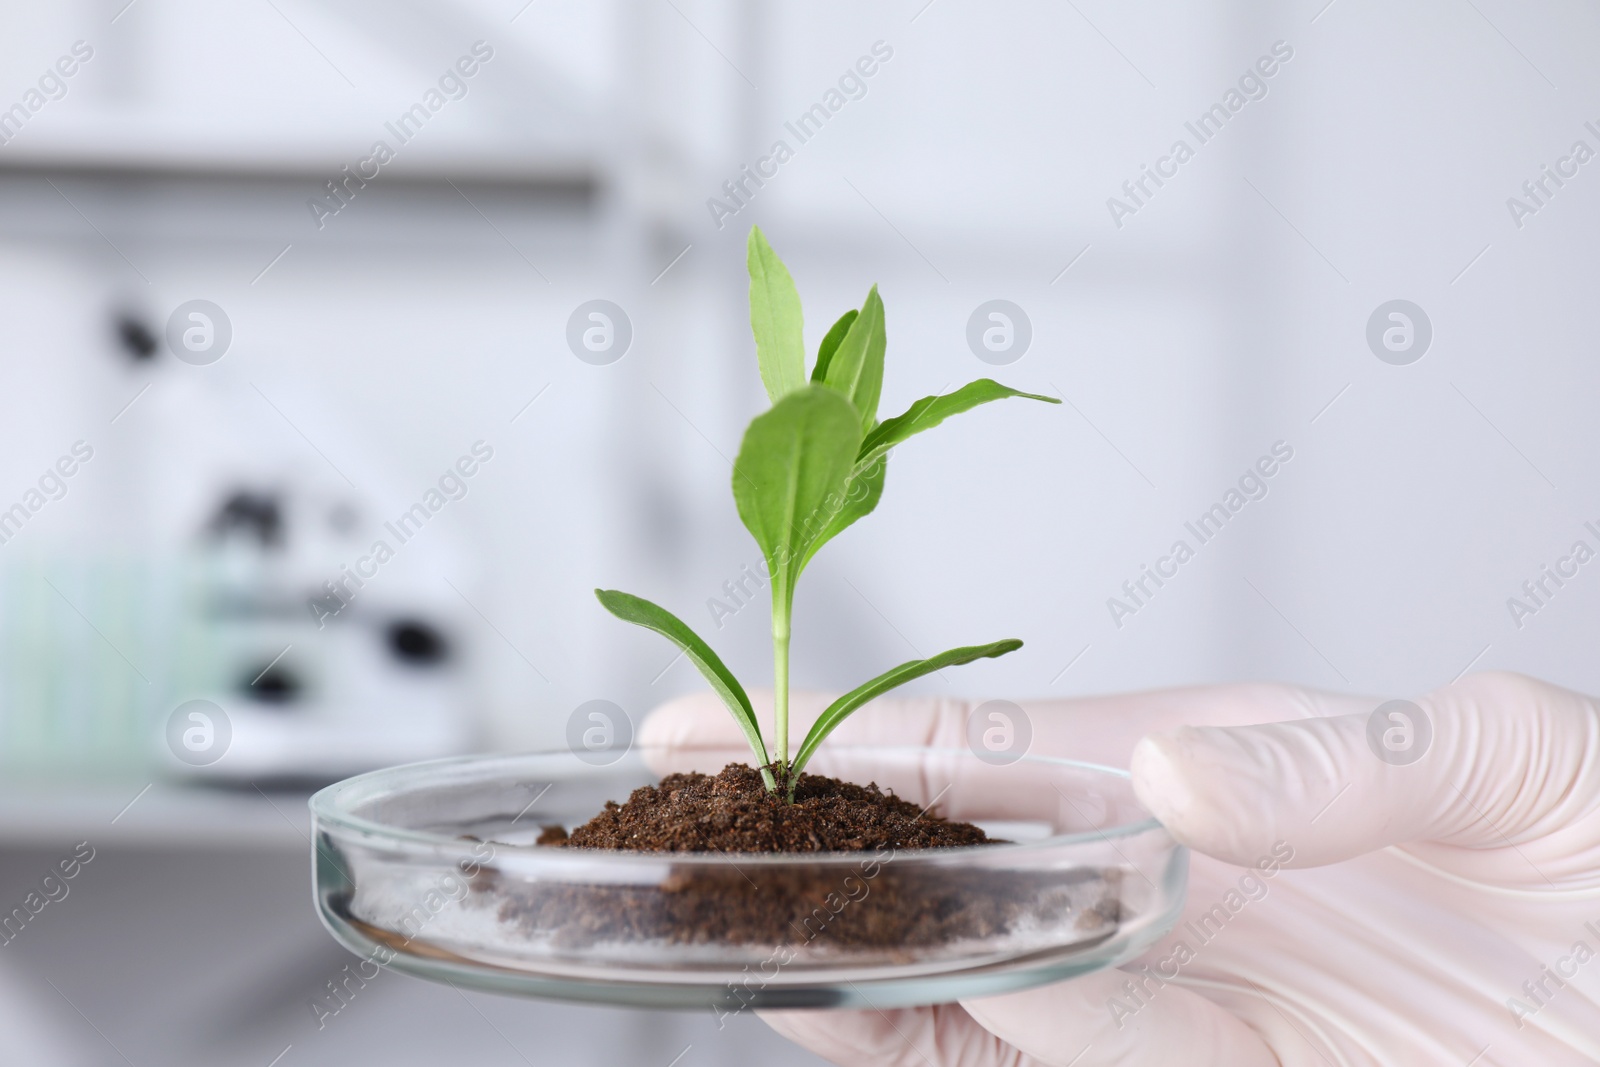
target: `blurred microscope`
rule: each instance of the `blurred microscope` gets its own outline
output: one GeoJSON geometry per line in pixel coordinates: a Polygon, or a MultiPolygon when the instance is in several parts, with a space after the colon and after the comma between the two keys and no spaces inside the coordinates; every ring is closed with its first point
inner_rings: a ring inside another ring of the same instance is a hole
{"type": "Polygon", "coordinates": [[[378,458],[316,392],[226,360],[204,367],[183,366],[159,351],[145,364],[152,377],[142,424],[153,428],[143,444],[138,496],[157,553],[172,551],[175,598],[162,617],[169,632],[152,724],[158,762],[176,776],[224,782],[314,785],[380,766],[461,753],[477,740],[470,670],[471,625],[459,589],[470,587],[471,575],[449,521],[436,520],[402,540],[381,516],[399,513],[423,491],[378,458]],[[299,425],[312,426],[321,447],[313,446],[299,425]]]}
{"type": "Polygon", "coordinates": [[[329,494],[285,482],[223,487],[213,510],[200,529],[187,599],[195,614],[189,622],[209,652],[205,681],[191,692],[223,709],[228,725],[227,751],[212,762],[194,763],[176,756],[172,769],[206,778],[315,784],[378,766],[453,754],[467,749],[472,739],[460,625],[446,602],[422,583],[374,570],[357,503],[344,494],[329,494]]]}

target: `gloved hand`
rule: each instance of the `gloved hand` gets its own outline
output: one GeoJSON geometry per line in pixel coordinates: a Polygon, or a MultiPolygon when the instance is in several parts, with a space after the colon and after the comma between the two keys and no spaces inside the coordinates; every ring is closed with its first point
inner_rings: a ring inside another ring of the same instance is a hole
{"type": "MultiPolygon", "coordinates": [[[[1184,920],[1150,952],[1123,967],[1020,993],[919,1009],[764,1013],[773,1028],[841,1066],[906,1067],[1337,1067],[1382,1064],[1452,1067],[1563,1067],[1600,1061],[1600,710],[1595,700],[1526,677],[1485,672],[1418,699],[1427,724],[1410,739],[1424,754],[1412,763],[1369,738],[1369,719],[1380,701],[1265,685],[1228,686],[1027,703],[1035,752],[1132,768],[1137,795],[1194,852],[1184,920]],[[1284,868],[1265,878],[1255,865],[1276,854],[1284,868]]],[[[963,746],[969,704],[951,700],[883,699],[859,712],[834,734],[840,743],[963,746]]],[[[739,743],[737,729],[715,698],[707,694],[670,702],[644,723],[639,740],[652,744],[739,743]]],[[[826,700],[795,695],[797,735],[826,700]]]]}

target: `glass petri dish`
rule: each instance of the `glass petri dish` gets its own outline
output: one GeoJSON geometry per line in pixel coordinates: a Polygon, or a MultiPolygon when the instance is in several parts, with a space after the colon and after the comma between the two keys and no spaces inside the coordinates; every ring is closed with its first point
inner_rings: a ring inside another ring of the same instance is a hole
{"type": "Polygon", "coordinates": [[[603,851],[536,844],[545,827],[574,828],[613,801],[674,771],[715,772],[749,753],[728,748],[559,751],[457,758],[385,769],[336,783],[311,797],[315,906],[334,937],[372,966],[489,991],[605,1004],[690,1009],[893,1007],[939,1003],[1018,990],[1118,964],[1141,953],[1172,927],[1182,907],[1188,855],[1135,799],[1126,771],[1032,755],[998,766],[966,750],[838,746],[821,750],[807,769],[851,781],[874,782],[944,818],[975,822],[1004,843],[958,848],[781,854],[603,851]]]}

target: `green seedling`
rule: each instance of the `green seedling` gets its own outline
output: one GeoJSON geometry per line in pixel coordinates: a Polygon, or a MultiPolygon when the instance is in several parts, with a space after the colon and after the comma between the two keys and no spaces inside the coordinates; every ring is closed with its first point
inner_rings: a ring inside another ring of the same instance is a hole
{"type": "Polygon", "coordinates": [[[1013,397],[1058,403],[1056,398],[1020,392],[988,379],[978,379],[951,393],[921,398],[903,413],[880,422],[877,417],[886,348],[883,304],[874,285],[860,309],[847,311],[823,337],[810,375],[806,375],[801,302],[792,278],[759,229],[752,229],[748,245],[751,320],[761,377],[772,404],[747,427],[734,467],[732,486],[738,514],[764,554],[771,590],[775,720],[771,755],[746,690],[708,644],[676,616],[650,601],[616,590],[595,590],[602,605],[617,617],[661,634],[681,649],[724,701],[748,740],[768,789],[790,800],[799,773],[829,734],[855,710],[898,686],[941,669],[1010,653],[1023,645],[1015,639],[953,649],[931,657],[905,662],[848,692],[827,707],[791,758],[788,727],[790,626],[796,585],[805,567],[823,545],[875,508],[882,495],[890,449],[947,418],[991,401],[1013,397]]]}

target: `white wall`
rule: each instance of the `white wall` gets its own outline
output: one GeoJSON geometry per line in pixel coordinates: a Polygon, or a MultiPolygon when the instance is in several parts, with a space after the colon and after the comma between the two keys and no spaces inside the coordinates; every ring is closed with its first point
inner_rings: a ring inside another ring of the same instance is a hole
{"type": "MultiPolygon", "coordinates": [[[[482,569],[482,608],[506,637],[478,632],[483,702],[504,743],[553,742],[574,704],[604,694],[636,711],[697,681],[683,664],[651,684],[670,654],[601,615],[586,593],[595,583],[626,585],[706,622],[704,602],[754,554],[729,505],[726,459],[761,400],[742,311],[741,244],[748,223],[761,221],[800,279],[813,339],[874,280],[883,287],[892,337],[885,411],[980,373],[1071,398],[1070,409],[1010,405],[974,413],[899,451],[881,511],[826,552],[801,593],[797,679],[837,687],[915,650],[1013,633],[1029,641],[1023,653],[923,687],[1032,695],[1262,675],[1388,695],[1446,682],[1473,659],[1590,685],[1581,645],[1585,576],[1517,630],[1504,600],[1582,531],[1587,367],[1582,303],[1587,168],[1519,231],[1503,201],[1584,131],[1582,43],[1598,31],[1585,13],[1426,5],[1395,14],[1347,0],[1324,9],[1002,5],[979,10],[941,0],[929,6],[537,6],[513,22],[488,4],[432,16],[365,33],[358,4],[284,9],[363,85],[354,91],[287,26],[211,20],[195,30],[202,55],[237,54],[241,92],[215,64],[173,64],[193,43],[162,39],[165,14],[134,9],[110,27],[93,5],[18,30],[7,69],[29,72],[74,35],[101,33],[103,67],[142,87],[130,115],[190,119],[237,135],[296,91],[317,143],[351,148],[472,36],[500,32],[507,43],[453,119],[461,153],[494,153],[505,129],[572,131],[560,112],[602,117],[589,147],[612,175],[595,217],[529,216],[499,204],[500,233],[464,205],[374,196],[316,233],[291,186],[229,231],[145,198],[81,203],[149,284],[39,181],[14,185],[7,449],[23,479],[56,424],[120,402],[129,385],[89,329],[112,299],[160,310],[192,293],[212,293],[241,324],[232,373],[309,394],[339,414],[338,434],[385,458],[402,488],[493,427],[507,460],[449,520],[482,569]],[[1278,439],[1296,452],[1272,486],[1136,615],[1115,626],[1106,603],[1278,439]],[[704,203],[879,40],[894,56],[725,228],[715,228],[704,203]],[[1120,228],[1105,203],[1280,40],[1294,51],[1255,99],[1120,228]],[[594,294],[619,299],[635,321],[634,350],[611,368],[580,365],[561,341],[566,313],[594,294]],[[1417,300],[1434,320],[1433,350],[1411,367],[1380,364],[1362,339],[1368,313],[1394,296],[1417,300]],[[966,351],[965,318],[982,299],[1018,301],[1034,321],[1033,350],[995,372],[966,351]],[[551,391],[513,428],[509,416],[548,382],[551,391]],[[297,246],[257,284],[254,273],[291,240],[297,246]],[[222,84],[208,110],[190,88],[222,84]],[[516,113],[526,86],[552,87],[516,113]]],[[[41,151],[125,101],[84,82],[3,150],[41,151]]],[[[715,635],[741,671],[760,678],[768,668],[759,609],[715,635]]],[[[63,505],[47,521],[106,531],[109,486],[63,505]]]]}

